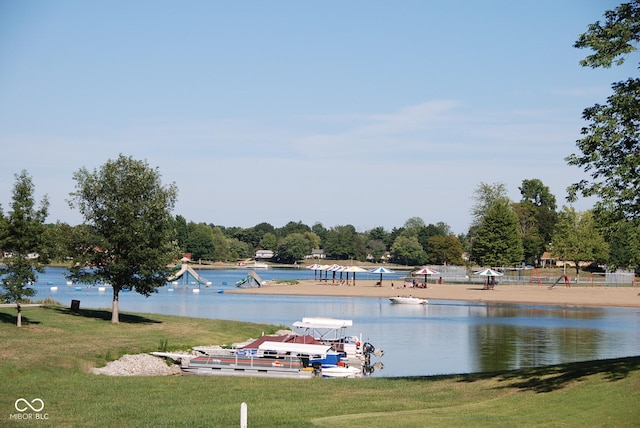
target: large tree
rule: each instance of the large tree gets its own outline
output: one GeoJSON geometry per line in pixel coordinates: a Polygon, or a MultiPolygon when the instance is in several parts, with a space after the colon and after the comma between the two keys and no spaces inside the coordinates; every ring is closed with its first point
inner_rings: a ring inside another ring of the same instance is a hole
{"type": "Polygon", "coordinates": [[[481,218],[473,238],[472,249],[472,258],[483,266],[512,266],[521,263],[524,256],[521,235],[518,226],[518,218],[512,210],[508,199],[502,199],[494,202],[489,208],[485,215],[481,218]]]}
{"type": "Polygon", "coordinates": [[[42,271],[39,259],[44,242],[45,230],[44,222],[47,216],[49,203],[46,195],[42,200],[38,209],[34,199],[34,186],[31,178],[25,170],[15,176],[16,181],[13,190],[11,209],[6,217],[0,212],[2,219],[2,225],[0,237],[0,247],[3,251],[2,257],[3,265],[0,270],[4,292],[0,294],[0,301],[11,303],[16,303],[18,313],[17,320],[17,327],[21,326],[21,308],[20,303],[23,299],[33,296],[36,290],[28,286],[37,280],[37,273],[42,271]]]}
{"type": "Polygon", "coordinates": [[[96,238],[94,242],[88,242],[76,255],[68,278],[85,283],[110,283],[113,289],[112,323],[119,323],[118,299],[120,291],[127,288],[146,296],[151,295],[158,287],[165,285],[171,272],[170,264],[178,255],[175,237],[174,221],[171,215],[177,196],[177,189],[174,183],[163,187],[159,171],[150,167],[148,163],[121,155],[115,160],[109,160],[99,169],[92,172],[83,167],[72,176],[76,182],[75,192],[71,193],[70,206],[79,210],[96,238]]]}
{"type": "Polygon", "coordinates": [[[570,261],[574,263],[577,277],[579,274],[580,264],[584,262],[595,263],[602,263],[607,261],[609,254],[609,247],[604,238],[596,226],[592,211],[578,212],[572,207],[565,207],[561,211],[552,243],[553,247],[553,254],[565,261],[570,261]]]}
{"type": "Polygon", "coordinates": [[[521,193],[522,197],[521,201],[513,206],[514,210],[518,216],[519,220],[520,230],[522,234],[524,250],[524,257],[526,262],[539,265],[543,253],[550,242],[557,219],[556,206],[556,198],[544,184],[538,179],[525,179],[519,189],[521,193]]]}
{"type": "MultiPolygon", "coordinates": [[[[640,79],[635,76],[625,81],[617,82],[612,84],[613,93],[603,105],[597,104],[584,110],[582,116],[590,124],[582,129],[582,138],[576,142],[580,153],[570,155],[566,159],[569,165],[578,166],[590,173],[591,180],[583,180],[569,187],[569,200],[574,201],[580,193],[583,197],[597,196],[601,199],[598,204],[618,212],[626,218],[640,221],[640,79]]],[[[578,48],[590,48],[595,52],[581,61],[581,65],[596,68],[623,64],[627,55],[637,50],[636,44],[640,41],[640,0],[632,0],[604,13],[605,21],[589,25],[587,32],[580,35],[574,46],[578,48]]]]}

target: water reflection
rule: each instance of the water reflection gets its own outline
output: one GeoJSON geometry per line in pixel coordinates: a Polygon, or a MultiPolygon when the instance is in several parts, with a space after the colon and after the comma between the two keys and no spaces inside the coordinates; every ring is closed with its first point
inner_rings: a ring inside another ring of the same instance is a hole
{"type": "MultiPolygon", "coordinates": [[[[640,354],[640,309],[609,309],[495,304],[447,301],[432,301],[427,305],[392,305],[387,299],[302,296],[272,296],[221,294],[245,274],[241,271],[205,271],[202,275],[213,282],[213,286],[194,294],[191,287],[176,287],[171,293],[165,287],[148,299],[133,292],[121,295],[120,306],[121,311],[156,313],[268,323],[290,327],[293,322],[307,316],[320,316],[354,319],[353,335],[362,333],[362,339],[384,350],[383,369],[374,371],[373,376],[397,376],[426,375],[501,370],[594,359],[630,356],[640,354]]],[[[77,298],[85,308],[110,308],[112,296],[110,289],[100,293],[96,287],[67,286],[61,269],[47,269],[36,285],[38,299],[51,297],[66,305],[77,298]],[[54,284],[59,291],[50,291],[54,284]]],[[[291,279],[296,274],[313,276],[312,272],[274,271],[261,276],[270,279],[291,279]]]]}

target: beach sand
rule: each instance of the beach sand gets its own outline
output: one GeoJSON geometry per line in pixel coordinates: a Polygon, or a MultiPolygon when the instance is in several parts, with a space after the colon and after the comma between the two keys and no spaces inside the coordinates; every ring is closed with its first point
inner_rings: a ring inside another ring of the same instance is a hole
{"type": "Polygon", "coordinates": [[[276,295],[296,295],[387,298],[400,295],[411,295],[415,297],[438,300],[517,303],[569,306],[613,307],[625,307],[640,308],[640,287],[575,286],[567,287],[560,285],[551,288],[547,285],[528,284],[524,285],[496,285],[493,290],[484,290],[481,284],[429,284],[427,288],[409,288],[397,287],[392,288],[390,281],[383,281],[382,286],[376,286],[376,280],[357,280],[355,286],[339,285],[316,280],[303,280],[296,284],[269,284],[256,288],[225,290],[226,293],[276,295]]]}

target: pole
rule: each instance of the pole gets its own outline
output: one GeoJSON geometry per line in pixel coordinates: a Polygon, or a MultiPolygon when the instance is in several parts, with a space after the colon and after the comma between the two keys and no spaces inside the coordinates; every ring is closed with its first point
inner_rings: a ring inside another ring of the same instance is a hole
{"type": "Polygon", "coordinates": [[[247,409],[247,404],[244,402],[242,402],[241,405],[240,427],[243,428],[247,428],[247,418],[248,414],[247,409]]]}

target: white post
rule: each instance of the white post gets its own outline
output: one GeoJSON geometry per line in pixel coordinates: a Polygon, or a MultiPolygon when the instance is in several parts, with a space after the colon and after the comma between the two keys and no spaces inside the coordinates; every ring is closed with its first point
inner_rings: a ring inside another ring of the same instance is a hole
{"type": "Polygon", "coordinates": [[[248,415],[247,409],[247,405],[245,402],[241,403],[241,412],[240,419],[241,417],[240,426],[242,428],[247,428],[247,413],[248,415]]]}

